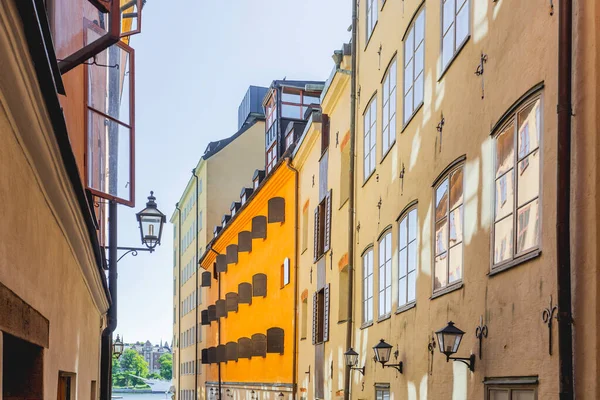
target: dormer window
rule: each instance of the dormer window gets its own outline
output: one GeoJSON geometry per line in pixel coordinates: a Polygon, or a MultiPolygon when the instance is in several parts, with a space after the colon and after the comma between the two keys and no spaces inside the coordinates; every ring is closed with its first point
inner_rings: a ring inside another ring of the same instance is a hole
{"type": "Polygon", "coordinates": [[[244,193],[241,198],[241,203],[242,205],[246,203],[247,198],[246,193],[244,193]]]}
{"type": "Polygon", "coordinates": [[[253,184],[253,188],[256,190],[259,186],[259,180],[258,178],[254,180],[253,184]]]}
{"type": "Polygon", "coordinates": [[[290,148],[294,141],[294,135],[293,130],[289,132],[285,139],[285,146],[286,150],[290,148]]]}
{"type": "Polygon", "coordinates": [[[312,104],[320,104],[320,92],[306,92],[298,88],[284,87],[282,95],[282,104],[281,113],[283,118],[303,119],[308,106],[312,104]]]}

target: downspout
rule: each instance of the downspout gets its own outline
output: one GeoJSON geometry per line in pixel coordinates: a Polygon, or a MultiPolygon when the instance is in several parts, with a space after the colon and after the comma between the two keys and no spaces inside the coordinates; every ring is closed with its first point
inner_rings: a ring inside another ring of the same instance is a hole
{"type": "Polygon", "coordinates": [[[559,400],[570,400],[574,399],[573,368],[572,296],[571,279],[570,224],[571,168],[571,134],[572,98],[572,0],[560,0],[559,8],[558,79],[558,101],[557,112],[558,116],[557,183],[557,277],[558,306],[559,388],[559,400]]]}
{"type": "Polygon", "coordinates": [[[293,167],[291,163],[291,157],[286,157],[286,164],[287,168],[294,172],[295,178],[294,210],[295,210],[294,216],[295,220],[294,241],[295,245],[294,264],[294,313],[296,324],[293,331],[293,355],[292,400],[296,399],[297,385],[297,346],[298,326],[297,322],[298,320],[297,316],[298,308],[298,280],[299,250],[298,238],[299,222],[298,201],[299,197],[298,176],[298,170],[293,167]]]}
{"type": "Polygon", "coordinates": [[[112,300],[111,305],[107,313],[107,325],[102,333],[101,344],[101,369],[100,396],[101,400],[111,400],[112,394],[112,335],[117,326],[117,224],[117,203],[112,200],[109,203],[109,260],[108,258],[109,270],[108,278],[109,286],[109,292],[112,300]]]}
{"type": "Polygon", "coordinates": [[[192,171],[195,178],[196,184],[196,210],[195,235],[196,239],[195,248],[195,265],[196,269],[195,274],[195,326],[194,333],[195,331],[195,336],[194,340],[195,344],[194,374],[195,374],[194,380],[195,384],[195,400],[199,399],[198,394],[198,370],[199,366],[198,359],[198,332],[199,328],[198,319],[198,274],[199,270],[198,259],[199,252],[198,247],[198,230],[199,208],[199,178],[196,174],[196,167],[192,171]]]}
{"type": "Polygon", "coordinates": [[[178,276],[177,281],[178,289],[178,337],[176,338],[179,357],[178,363],[175,367],[177,368],[177,374],[178,386],[177,384],[178,393],[176,393],[176,399],[179,399],[179,395],[181,392],[181,373],[180,369],[181,361],[181,350],[180,346],[181,330],[181,276],[181,247],[180,249],[181,241],[181,210],[179,207],[179,201],[176,204],[176,209],[178,212],[178,243],[177,247],[178,255],[178,276]]]}
{"type": "MultiPolygon", "coordinates": [[[[351,65],[351,93],[350,116],[350,125],[349,150],[350,154],[349,171],[349,190],[348,213],[348,292],[347,315],[348,318],[346,336],[346,349],[352,348],[353,317],[354,261],[354,219],[355,163],[356,110],[357,58],[357,0],[352,0],[352,32],[351,65]]],[[[349,400],[351,386],[350,377],[351,369],[346,364],[344,378],[344,400],[349,400]]]]}
{"type": "MultiPolygon", "coordinates": [[[[217,363],[218,373],[218,399],[221,400],[221,392],[222,388],[221,379],[221,362],[217,363]]],[[[221,345],[221,322],[220,318],[217,318],[217,323],[218,331],[217,333],[218,337],[217,346],[221,345]]],[[[217,300],[221,300],[221,281],[220,272],[216,272],[218,285],[218,295],[217,300]]],[[[211,247],[209,247],[208,250],[213,251],[217,255],[222,255],[219,253],[211,247]]],[[[216,271],[216,267],[215,270],[216,271]]]]}

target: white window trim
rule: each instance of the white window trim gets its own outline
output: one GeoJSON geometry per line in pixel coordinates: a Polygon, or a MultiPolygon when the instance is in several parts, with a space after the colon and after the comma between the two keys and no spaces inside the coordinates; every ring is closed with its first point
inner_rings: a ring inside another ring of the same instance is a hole
{"type": "Polygon", "coordinates": [[[402,72],[403,70],[403,105],[402,109],[403,113],[403,127],[406,127],[423,104],[425,93],[424,87],[425,73],[425,32],[426,20],[425,9],[423,6],[415,15],[415,17],[412,22],[405,35],[405,41],[412,34],[412,38],[413,42],[412,47],[412,56],[411,54],[413,69],[413,75],[410,84],[410,90],[412,90],[412,103],[410,113],[406,113],[406,96],[409,90],[407,86],[408,84],[405,78],[406,74],[407,55],[406,50],[406,44],[403,40],[403,50],[404,58],[402,72]],[[423,15],[423,41],[419,44],[423,49],[423,69],[421,70],[419,75],[416,75],[415,66],[416,53],[415,38],[416,26],[417,20],[423,15]],[[415,87],[418,76],[422,76],[422,89],[423,97],[419,103],[415,103],[415,87]]]}
{"type": "Polygon", "coordinates": [[[471,33],[471,0],[465,0],[464,6],[469,8],[467,12],[468,16],[467,21],[467,33],[464,39],[459,43],[457,43],[456,36],[456,23],[458,12],[456,2],[462,0],[441,0],[441,20],[440,27],[441,25],[440,33],[441,43],[440,41],[441,57],[440,57],[442,76],[452,63],[456,56],[470,37],[471,33]],[[444,31],[443,23],[444,19],[444,3],[447,1],[454,1],[454,14],[452,23],[454,30],[453,51],[446,64],[444,64],[443,56],[444,48],[443,49],[444,31]]]}
{"type": "Polygon", "coordinates": [[[386,72],[383,83],[382,88],[383,103],[382,108],[382,160],[386,155],[396,141],[397,121],[397,61],[395,57],[390,63],[386,72]],[[393,89],[387,88],[388,92],[388,97],[385,96],[387,86],[391,87],[390,80],[393,77],[393,89]],[[390,105],[394,95],[395,97],[395,107],[392,109],[390,105]],[[388,116],[387,121],[384,116],[386,108],[388,112],[388,116]],[[390,129],[393,121],[394,130],[390,129]],[[391,74],[393,70],[395,70],[395,74],[391,74]],[[387,147],[386,144],[386,137],[387,139],[387,147]]]}
{"type": "Polygon", "coordinates": [[[377,97],[375,94],[368,104],[365,112],[363,116],[363,127],[364,131],[363,138],[363,181],[366,182],[375,170],[375,166],[377,134],[377,97]],[[369,171],[365,170],[368,161],[369,171]],[[367,144],[368,142],[369,149],[367,149],[367,144]]]}
{"type": "Polygon", "coordinates": [[[365,0],[365,8],[366,12],[365,19],[366,42],[368,43],[371,37],[376,25],[378,21],[378,13],[379,9],[378,0],[365,0]]]}
{"type": "Polygon", "coordinates": [[[393,260],[392,251],[392,231],[389,230],[384,233],[379,242],[378,255],[379,266],[378,269],[378,299],[381,300],[381,296],[383,292],[384,304],[382,305],[379,301],[378,308],[378,317],[381,319],[391,315],[392,305],[393,300],[392,295],[392,258],[393,260]],[[385,255],[388,251],[387,246],[390,246],[389,252],[390,258],[386,259],[385,255]],[[389,283],[387,280],[388,271],[390,278],[389,283]],[[390,303],[386,305],[388,298],[390,303]],[[383,290],[381,288],[383,282],[383,290]]]}
{"type": "Polygon", "coordinates": [[[402,215],[399,221],[398,228],[398,308],[400,309],[416,302],[416,282],[418,273],[419,255],[418,241],[419,235],[418,208],[416,204],[406,210],[402,215]],[[411,271],[409,265],[409,256],[408,251],[409,245],[415,241],[415,264],[414,269],[415,277],[414,288],[415,298],[411,300],[408,299],[409,287],[409,281],[408,277],[411,271]],[[415,237],[412,241],[409,234],[410,230],[409,219],[412,212],[415,212],[416,226],[416,232],[415,237]],[[400,254],[403,249],[406,249],[406,274],[402,276],[400,271],[401,259],[400,254]],[[401,302],[400,295],[400,283],[402,278],[405,278],[406,282],[406,301],[401,302]],[[400,242],[401,238],[400,229],[401,231],[403,221],[406,221],[406,246],[402,247],[400,242]]]}
{"type": "Polygon", "coordinates": [[[373,292],[374,276],[373,256],[374,248],[371,247],[363,253],[362,260],[362,266],[363,270],[362,279],[362,324],[365,325],[373,322],[374,307],[373,292]],[[367,297],[367,293],[369,277],[373,281],[370,286],[372,293],[371,297],[367,297]],[[367,306],[371,300],[371,307],[367,306]],[[368,267],[370,267],[370,273],[369,272],[368,267]],[[368,264],[370,261],[370,266],[368,264]]]}

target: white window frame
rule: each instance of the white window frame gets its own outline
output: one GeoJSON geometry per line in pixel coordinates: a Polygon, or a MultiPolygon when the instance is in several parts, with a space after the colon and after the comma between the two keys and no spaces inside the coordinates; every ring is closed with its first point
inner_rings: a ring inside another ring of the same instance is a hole
{"type": "Polygon", "coordinates": [[[398,309],[410,305],[416,302],[416,286],[418,258],[418,238],[419,234],[418,221],[418,210],[415,204],[406,211],[401,216],[398,227],[398,309]],[[414,298],[409,298],[410,288],[410,274],[414,274],[413,288],[414,298]],[[414,265],[410,266],[410,247],[414,242],[414,265]],[[411,236],[410,221],[414,218],[415,222],[414,237],[411,236]],[[406,271],[403,275],[401,266],[405,261],[406,271]],[[401,299],[401,287],[404,287],[405,296],[401,299]],[[406,239],[406,244],[402,243],[403,234],[406,239]]]}
{"type": "Polygon", "coordinates": [[[441,13],[442,17],[441,22],[441,55],[442,71],[445,71],[452,62],[456,55],[468,40],[470,36],[471,15],[471,0],[441,0],[441,13]],[[458,15],[462,10],[466,7],[467,18],[466,22],[467,24],[465,37],[457,38],[456,33],[458,15]],[[445,63],[444,60],[444,40],[447,35],[452,35],[452,52],[445,63]],[[444,22],[445,12],[451,10],[446,10],[446,6],[453,5],[451,21],[445,30],[444,22]]]}
{"type": "Polygon", "coordinates": [[[386,72],[382,87],[383,102],[382,113],[382,158],[385,156],[396,140],[396,130],[397,126],[396,122],[397,108],[397,61],[395,57],[390,63],[386,72]]]}
{"type": "Polygon", "coordinates": [[[378,10],[379,6],[378,4],[378,0],[365,0],[366,17],[365,22],[366,20],[366,39],[367,44],[374,30],[376,24],[378,20],[378,10]]]}
{"type": "Polygon", "coordinates": [[[404,54],[403,73],[404,90],[403,91],[403,126],[408,124],[424,102],[424,73],[425,51],[425,8],[422,8],[416,15],[405,35],[403,43],[404,54]],[[420,84],[421,92],[421,99],[417,102],[415,99],[415,88],[420,84]],[[418,52],[421,52],[421,66],[417,72],[416,64],[418,52]],[[420,40],[417,44],[417,36],[419,25],[422,30],[420,40]],[[408,70],[410,64],[410,72],[408,70]]]}
{"type": "Polygon", "coordinates": [[[363,117],[364,121],[363,156],[363,180],[367,181],[370,176],[374,173],[376,161],[376,149],[377,127],[377,96],[374,95],[367,107],[363,117]]]}
{"type": "Polygon", "coordinates": [[[371,247],[365,251],[362,257],[363,276],[362,279],[362,323],[365,325],[373,322],[373,316],[374,312],[373,303],[373,290],[374,286],[373,267],[373,255],[374,251],[373,247],[371,247]]]}
{"type": "Polygon", "coordinates": [[[384,233],[379,242],[378,257],[379,264],[378,277],[378,301],[379,320],[391,315],[392,305],[392,233],[391,229],[384,233]]]}

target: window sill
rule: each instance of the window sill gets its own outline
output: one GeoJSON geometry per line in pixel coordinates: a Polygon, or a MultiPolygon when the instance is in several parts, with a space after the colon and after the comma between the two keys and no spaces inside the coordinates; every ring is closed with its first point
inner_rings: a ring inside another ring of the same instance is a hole
{"type": "Polygon", "coordinates": [[[397,308],[397,309],[395,312],[395,314],[400,314],[416,307],[416,301],[412,301],[414,302],[409,303],[397,308]]]}
{"type": "Polygon", "coordinates": [[[466,45],[469,42],[471,35],[469,34],[458,48],[457,50],[448,63],[443,69],[438,79],[438,82],[440,82],[453,63],[466,45]]]}
{"type": "Polygon", "coordinates": [[[362,185],[363,188],[375,174],[376,170],[377,169],[373,169],[373,170],[365,179],[362,185]]]}
{"type": "Polygon", "coordinates": [[[360,326],[361,331],[362,330],[368,328],[372,326],[373,326],[373,321],[368,322],[364,323],[360,326]]]}
{"type": "Polygon", "coordinates": [[[441,297],[449,293],[462,289],[464,285],[462,281],[461,281],[454,283],[442,289],[441,289],[431,295],[430,300],[441,297]]]}
{"type": "Polygon", "coordinates": [[[387,320],[391,318],[391,313],[392,312],[388,313],[378,318],[377,322],[379,323],[387,320]]]}
{"type": "Polygon", "coordinates": [[[487,275],[491,277],[518,266],[541,256],[541,249],[536,249],[513,260],[492,268],[492,270],[487,275]]]}
{"type": "Polygon", "coordinates": [[[378,23],[378,20],[377,20],[374,25],[369,35],[368,35],[364,50],[365,51],[366,51],[372,38],[378,23]]]}
{"type": "Polygon", "coordinates": [[[302,341],[306,340],[306,337],[302,337],[301,336],[300,341],[302,341]]]}
{"type": "Polygon", "coordinates": [[[391,151],[394,147],[396,142],[395,137],[394,140],[390,145],[389,147],[384,153],[381,160],[380,159],[380,164],[382,164],[388,155],[389,153],[390,155],[391,151]]]}
{"type": "Polygon", "coordinates": [[[411,115],[407,121],[403,126],[400,133],[402,134],[407,128],[408,126],[415,117],[419,111],[420,111],[424,104],[424,101],[422,101],[416,108],[411,115]]]}

